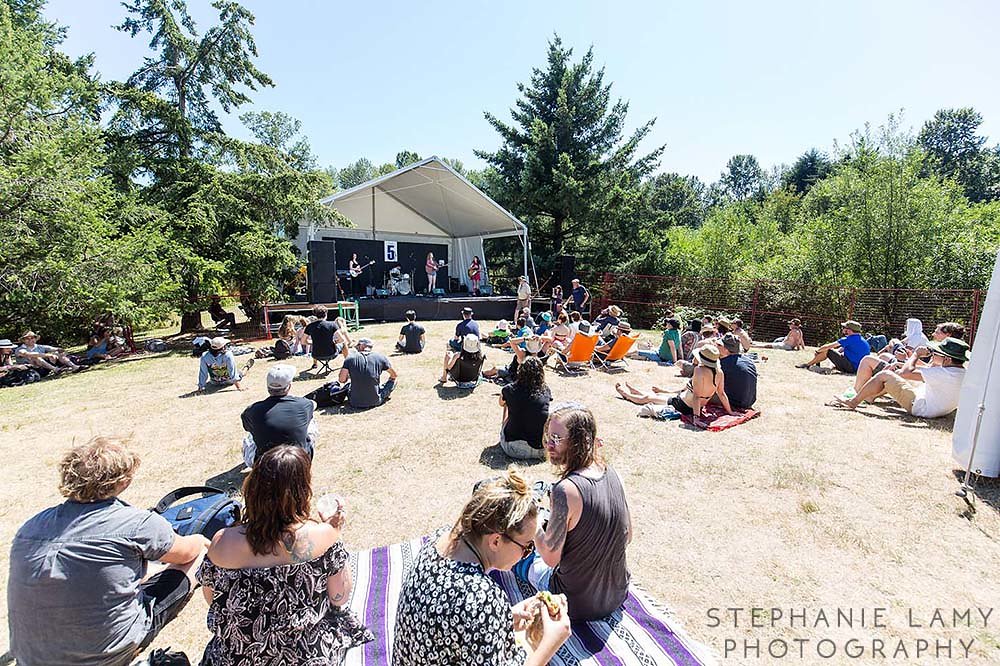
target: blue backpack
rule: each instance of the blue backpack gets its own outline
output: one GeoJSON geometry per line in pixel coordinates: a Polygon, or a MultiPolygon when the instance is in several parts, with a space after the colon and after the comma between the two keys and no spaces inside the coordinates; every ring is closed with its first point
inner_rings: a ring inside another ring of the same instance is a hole
{"type": "Polygon", "coordinates": [[[200,533],[210,540],[221,529],[235,525],[241,521],[242,507],[239,501],[221,490],[207,486],[179,487],[162,498],[151,510],[167,519],[177,533],[183,536],[200,533]],[[200,493],[201,497],[177,504],[179,499],[200,493]]]}

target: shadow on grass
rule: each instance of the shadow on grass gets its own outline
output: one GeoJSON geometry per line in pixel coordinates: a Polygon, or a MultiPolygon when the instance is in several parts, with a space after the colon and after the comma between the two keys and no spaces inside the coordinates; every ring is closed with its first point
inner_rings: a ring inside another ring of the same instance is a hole
{"type": "MultiPolygon", "coordinates": [[[[982,503],[990,507],[994,510],[1000,512],[1000,478],[976,477],[975,475],[972,480],[972,491],[977,499],[982,503]]],[[[961,483],[965,477],[965,469],[954,469],[953,474],[956,480],[961,483]]],[[[968,510],[961,515],[967,518],[971,518],[971,514],[968,510]]]]}
{"type": "Polygon", "coordinates": [[[315,372],[311,369],[305,369],[301,371],[293,377],[293,381],[306,381],[320,379],[325,379],[332,375],[338,374],[341,368],[334,368],[329,371],[315,372]]]}
{"type": "Polygon", "coordinates": [[[239,491],[242,487],[243,480],[245,476],[243,472],[244,468],[244,464],[240,462],[231,469],[211,477],[205,480],[205,485],[216,488],[225,492],[239,491]]]}
{"type": "Polygon", "coordinates": [[[218,384],[208,383],[205,388],[206,389],[200,391],[196,389],[180,395],[177,397],[182,399],[202,396],[208,396],[231,388],[232,390],[237,391],[234,384],[218,384]]]}
{"type": "Polygon", "coordinates": [[[434,387],[440,399],[445,400],[452,400],[464,398],[470,396],[475,392],[476,388],[463,388],[456,386],[450,386],[438,383],[434,387]]]}
{"type": "Polygon", "coordinates": [[[498,443],[488,447],[484,448],[480,456],[479,463],[496,470],[506,470],[510,465],[514,464],[525,467],[538,465],[547,462],[544,460],[525,460],[512,458],[505,453],[498,443]]]}

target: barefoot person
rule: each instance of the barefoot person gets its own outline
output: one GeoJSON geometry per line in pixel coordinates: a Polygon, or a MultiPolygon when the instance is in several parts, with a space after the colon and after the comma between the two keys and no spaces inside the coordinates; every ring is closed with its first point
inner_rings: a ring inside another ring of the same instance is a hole
{"type": "Polygon", "coordinates": [[[516,471],[509,471],[500,478],[484,484],[476,490],[452,528],[436,532],[421,550],[410,573],[403,582],[396,616],[392,666],[464,665],[473,666],[541,666],[548,664],[571,633],[565,598],[557,596],[558,610],[555,618],[539,606],[540,600],[535,596],[511,606],[505,593],[487,574],[493,570],[507,570],[534,550],[538,523],[537,508],[528,483],[516,471]],[[526,650],[515,643],[515,631],[525,630],[536,613],[540,613],[543,629],[540,641],[526,650]]]}
{"type": "Polygon", "coordinates": [[[535,535],[536,552],[518,564],[514,573],[538,589],[566,595],[570,618],[574,620],[599,620],[618,610],[626,598],[630,579],[626,558],[626,549],[632,538],[631,518],[622,482],[613,468],[605,462],[601,454],[595,419],[591,411],[579,404],[557,406],[546,421],[545,444],[549,459],[556,466],[560,479],[551,490],[551,515],[546,527],[535,535]]]}
{"type": "Polygon", "coordinates": [[[127,504],[118,498],[130,485],[141,460],[118,439],[97,437],[68,451],[58,466],[61,478],[59,491],[67,500],[30,518],[13,537],[7,586],[11,654],[21,665],[80,664],[108,666],[127,666],[185,606],[195,586],[194,575],[209,543],[202,535],[179,536],[163,516],[127,504]]]}
{"type": "Polygon", "coordinates": [[[638,405],[651,404],[668,404],[681,414],[701,417],[704,406],[715,398],[728,415],[733,413],[725,388],[725,374],[719,367],[720,352],[716,345],[710,344],[698,349],[695,353],[699,362],[693,366],[693,376],[680,393],[669,392],[656,386],[648,393],[639,390],[627,383],[616,384],[616,389],[623,398],[638,405]]]}
{"type": "Polygon", "coordinates": [[[862,328],[860,324],[852,319],[842,323],[842,337],[835,341],[818,347],[811,361],[795,366],[807,369],[815,365],[819,365],[823,360],[830,360],[837,370],[845,374],[855,374],[861,361],[871,350],[868,342],[864,340],[860,334],[862,328]]]}
{"type": "Polygon", "coordinates": [[[81,368],[70,359],[62,349],[46,345],[37,344],[37,334],[32,331],[28,331],[20,338],[21,344],[15,348],[13,356],[20,362],[34,367],[50,371],[58,371],[62,369],[76,371],[81,368]]]}
{"type": "Polygon", "coordinates": [[[929,342],[927,346],[932,356],[931,366],[917,368],[917,363],[921,350],[916,350],[897,373],[886,370],[878,373],[862,386],[856,396],[848,400],[838,397],[834,400],[837,405],[854,410],[866,401],[870,402],[882,395],[889,395],[910,414],[922,418],[938,418],[957,410],[961,387],[965,374],[965,364],[969,354],[969,347],[964,341],[953,338],[947,338],[941,342],[929,342]]]}

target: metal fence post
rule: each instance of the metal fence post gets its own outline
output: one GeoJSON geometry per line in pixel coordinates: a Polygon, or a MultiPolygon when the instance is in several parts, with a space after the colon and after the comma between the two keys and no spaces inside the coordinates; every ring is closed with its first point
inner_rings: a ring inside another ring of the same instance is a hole
{"type": "Polygon", "coordinates": [[[848,320],[853,319],[858,289],[856,287],[851,289],[851,295],[847,317],[848,320]]]}
{"type": "Polygon", "coordinates": [[[977,330],[977,322],[979,311],[981,290],[977,289],[973,291],[973,304],[970,322],[969,323],[969,331],[970,329],[969,340],[970,345],[974,341],[977,330]]]}
{"type": "Polygon", "coordinates": [[[751,316],[750,329],[751,331],[755,330],[756,320],[759,298],[760,288],[761,284],[759,280],[754,283],[755,284],[751,307],[751,316]]]}

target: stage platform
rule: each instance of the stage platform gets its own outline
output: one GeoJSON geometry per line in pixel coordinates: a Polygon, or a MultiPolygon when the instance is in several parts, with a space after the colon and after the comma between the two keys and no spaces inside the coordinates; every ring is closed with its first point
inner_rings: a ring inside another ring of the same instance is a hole
{"type": "MultiPolygon", "coordinates": [[[[405,312],[412,309],[416,312],[417,320],[457,320],[461,318],[461,310],[467,306],[472,308],[476,319],[484,321],[492,321],[512,318],[516,304],[516,296],[473,296],[453,294],[440,297],[412,296],[396,296],[383,299],[362,298],[358,301],[360,321],[391,322],[401,322],[405,320],[405,312]]],[[[292,312],[308,314],[314,304],[304,303],[282,303],[269,305],[271,323],[280,322],[281,317],[276,315],[292,312]]],[[[326,303],[331,312],[336,312],[336,303],[326,303]]]]}

